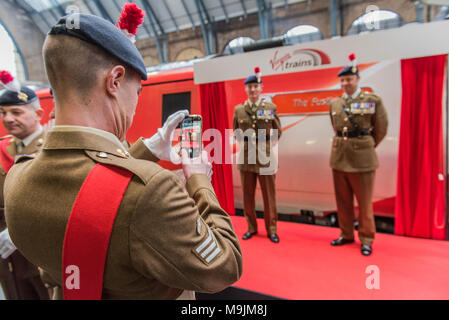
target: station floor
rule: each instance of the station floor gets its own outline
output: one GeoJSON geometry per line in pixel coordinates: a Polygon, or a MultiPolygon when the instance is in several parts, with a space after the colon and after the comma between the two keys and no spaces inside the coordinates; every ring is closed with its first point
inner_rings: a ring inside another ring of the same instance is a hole
{"type": "MultiPolygon", "coordinates": [[[[328,243],[338,235],[338,229],[326,227],[287,222],[278,222],[279,244],[272,244],[266,236],[263,219],[257,219],[260,234],[247,241],[240,240],[243,257],[243,276],[232,287],[260,294],[283,299],[301,300],[410,300],[449,299],[449,274],[446,267],[449,263],[449,241],[441,241],[391,235],[378,233],[373,248],[373,254],[369,257],[365,257],[360,254],[360,244],[357,238],[355,243],[340,247],[333,247],[328,243]],[[378,270],[379,288],[369,287],[373,267],[378,270]]],[[[232,221],[236,234],[240,238],[247,229],[245,217],[233,216],[232,221]]],[[[0,288],[0,300],[4,300],[4,296],[0,288]]]]}

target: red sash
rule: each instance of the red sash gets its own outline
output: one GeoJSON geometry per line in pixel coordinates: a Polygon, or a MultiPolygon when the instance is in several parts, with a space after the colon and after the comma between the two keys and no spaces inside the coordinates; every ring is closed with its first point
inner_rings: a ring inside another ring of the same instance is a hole
{"type": "Polygon", "coordinates": [[[5,173],[7,173],[14,164],[14,157],[11,156],[6,150],[12,137],[10,137],[4,139],[0,141],[0,161],[5,173]]]}
{"type": "Polygon", "coordinates": [[[100,300],[102,296],[104,270],[110,237],[115,218],[124,194],[133,174],[125,169],[109,165],[97,164],[88,175],[81,188],[73,206],[66,229],[63,247],[63,294],[65,300],[100,300]]]}

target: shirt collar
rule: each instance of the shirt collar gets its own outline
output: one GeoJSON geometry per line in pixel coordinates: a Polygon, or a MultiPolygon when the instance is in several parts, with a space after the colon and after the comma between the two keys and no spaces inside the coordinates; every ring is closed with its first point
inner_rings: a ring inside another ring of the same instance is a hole
{"type": "Polygon", "coordinates": [[[33,133],[27,137],[22,140],[23,143],[25,147],[29,145],[33,140],[42,134],[43,130],[42,126],[39,123],[39,126],[37,130],[33,133]]]}
{"type": "MultiPolygon", "coordinates": [[[[351,97],[353,99],[357,98],[360,93],[361,93],[361,89],[359,87],[356,91],[351,97]]],[[[348,97],[348,96],[345,92],[343,95],[346,100],[348,97]]]]}
{"type": "MultiPolygon", "coordinates": [[[[258,108],[259,107],[262,101],[262,100],[260,97],[258,101],[257,100],[255,104],[258,108]]],[[[247,102],[251,107],[253,104],[248,98],[247,102]]]]}

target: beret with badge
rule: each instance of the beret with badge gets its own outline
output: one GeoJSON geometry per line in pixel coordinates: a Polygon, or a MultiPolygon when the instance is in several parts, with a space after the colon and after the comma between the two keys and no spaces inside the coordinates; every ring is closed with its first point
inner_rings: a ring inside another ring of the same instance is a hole
{"type": "Polygon", "coordinates": [[[12,76],[9,72],[2,70],[4,71],[0,71],[0,81],[6,89],[0,91],[0,106],[9,106],[26,105],[33,102],[37,100],[38,98],[36,94],[33,90],[28,87],[20,85],[19,81],[12,76]]]}
{"type": "Polygon", "coordinates": [[[254,72],[254,74],[247,77],[245,81],[244,82],[245,85],[252,83],[262,83],[261,72],[261,71],[260,67],[255,67],[254,72]]]}
{"type": "Polygon", "coordinates": [[[63,35],[72,36],[102,48],[107,52],[127,64],[138,72],[143,80],[147,80],[147,74],[143,58],[134,44],[139,25],[143,23],[144,12],[131,2],[124,5],[124,6],[117,26],[102,18],[90,14],[76,13],[63,17],[49,30],[49,35],[63,35]],[[73,21],[79,21],[79,24],[74,24],[73,21]]]}
{"type": "Polygon", "coordinates": [[[356,56],[355,53],[351,53],[348,57],[350,61],[350,64],[345,67],[339,71],[341,72],[338,73],[338,77],[345,76],[349,76],[354,75],[359,76],[359,70],[357,66],[356,56]]]}

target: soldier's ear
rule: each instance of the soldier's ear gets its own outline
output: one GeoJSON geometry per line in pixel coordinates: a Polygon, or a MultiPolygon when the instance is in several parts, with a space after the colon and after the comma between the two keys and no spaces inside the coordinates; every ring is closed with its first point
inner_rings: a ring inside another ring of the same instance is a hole
{"type": "Polygon", "coordinates": [[[125,80],[125,76],[126,72],[125,66],[117,65],[110,69],[106,76],[106,89],[109,94],[115,96],[125,80]]]}
{"type": "Polygon", "coordinates": [[[39,119],[39,120],[42,119],[44,112],[45,111],[41,108],[39,108],[35,110],[35,112],[37,116],[39,119]]]}

